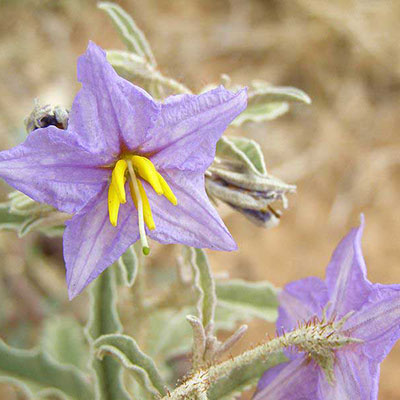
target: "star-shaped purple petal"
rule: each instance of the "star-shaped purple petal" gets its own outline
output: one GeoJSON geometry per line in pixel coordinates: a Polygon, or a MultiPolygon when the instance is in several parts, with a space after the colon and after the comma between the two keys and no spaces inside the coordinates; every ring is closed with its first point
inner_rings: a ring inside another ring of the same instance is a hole
{"type": "Polygon", "coordinates": [[[321,318],[322,312],[326,310],[327,318],[339,320],[350,313],[350,317],[340,329],[340,333],[345,336],[362,340],[362,343],[354,343],[335,350],[334,376],[335,380],[333,384],[329,382],[319,365],[302,353],[288,353],[291,361],[266,371],[259,383],[254,400],[274,399],[289,400],[329,400],[340,399],[363,400],[376,400],[378,395],[379,365],[387,355],[400,336],[400,285],[389,285],[373,284],[366,278],[366,268],[361,249],[361,238],[365,222],[362,216],[361,226],[353,229],[338,245],[327,268],[325,281],[312,277],[288,284],[280,295],[280,305],[277,329],[289,331],[295,328],[299,321],[308,321],[315,317],[321,318]]]}
{"type": "MultiPolygon", "coordinates": [[[[139,237],[138,215],[130,195],[125,204],[121,204],[117,228],[109,223],[107,193],[111,178],[112,166],[127,154],[145,157],[153,164],[177,197],[178,203],[175,207],[164,197],[157,195],[146,181],[142,181],[152,209],[156,230],[146,230],[147,235],[162,243],[182,243],[191,246],[231,251],[237,247],[232,237],[209,201],[204,188],[204,173],[214,159],[216,143],[231,121],[245,109],[247,104],[246,88],[235,93],[221,87],[199,95],[184,95],[172,96],[161,103],[154,101],[148,93],[117,75],[106,59],[105,51],[90,41],[87,52],[78,59],[78,80],[83,84],[73,103],[67,131],[52,127],[34,130],[22,145],[0,153],[0,176],[12,186],[38,201],[52,205],[58,209],[76,215],[68,222],[64,237],[64,253],[70,299],[74,297],[106,268],[118,259],[139,237]]],[[[127,181],[125,190],[130,193],[127,181]]]]}

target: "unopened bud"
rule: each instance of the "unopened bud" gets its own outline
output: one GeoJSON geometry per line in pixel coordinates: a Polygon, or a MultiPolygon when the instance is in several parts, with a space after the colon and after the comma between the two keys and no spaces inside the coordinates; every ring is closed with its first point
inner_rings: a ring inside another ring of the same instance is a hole
{"type": "Polygon", "coordinates": [[[50,126],[55,126],[61,129],[67,129],[68,125],[69,111],[61,106],[45,105],[41,105],[38,100],[35,100],[35,104],[34,108],[29,116],[24,120],[25,124],[27,133],[29,133],[36,129],[43,128],[50,126]]]}

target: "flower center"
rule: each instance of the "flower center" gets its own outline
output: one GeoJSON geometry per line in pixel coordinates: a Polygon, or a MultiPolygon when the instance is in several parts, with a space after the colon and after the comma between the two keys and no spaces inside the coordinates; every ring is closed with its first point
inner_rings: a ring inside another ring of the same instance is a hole
{"type": "Polygon", "coordinates": [[[168,184],[148,158],[136,155],[128,155],[117,161],[112,173],[112,177],[108,193],[108,207],[110,223],[114,226],[117,226],[119,209],[120,205],[126,203],[126,197],[125,184],[128,179],[129,183],[130,193],[135,206],[138,211],[139,229],[144,255],[150,254],[144,225],[146,225],[150,231],[155,229],[155,225],[152,214],[149,201],[141,181],[143,179],[148,182],[157,194],[161,196],[164,195],[173,205],[177,205],[177,199],[168,184]]]}

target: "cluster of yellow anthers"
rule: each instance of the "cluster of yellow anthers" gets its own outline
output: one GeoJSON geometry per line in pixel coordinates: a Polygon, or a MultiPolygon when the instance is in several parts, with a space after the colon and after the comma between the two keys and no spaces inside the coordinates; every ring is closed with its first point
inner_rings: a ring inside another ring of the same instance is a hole
{"type": "Polygon", "coordinates": [[[164,195],[173,205],[177,205],[177,201],[176,197],[167,183],[149,159],[145,157],[136,155],[126,155],[116,163],[112,173],[112,177],[108,193],[108,207],[110,223],[114,226],[117,226],[118,215],[120,205],[126,203],[125,183],[129,177],[129,182],[131,197],[138,211],[139,229],[144,254],[149,254],[149,250],[144,227],[145,223],[150,230],[155,230],[155,225],[150,206],[149,201],[140,178],[148,182],[158,195],[164,195]]]}

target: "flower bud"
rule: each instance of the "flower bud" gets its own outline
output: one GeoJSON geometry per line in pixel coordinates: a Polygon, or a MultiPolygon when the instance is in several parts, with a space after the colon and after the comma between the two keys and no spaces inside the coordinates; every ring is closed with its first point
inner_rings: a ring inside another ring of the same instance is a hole
{"type": "Polygon", "coordinates": [[[69,111],[61,106],[54,106],[49,104],[41,105],[38,100],[35,100],[34,108],[30,115],[24,120],[27,133],[29,133],[36,129],[43,128],[53,125],[61,129],[67,129],[68,123],[69,111]]]}

